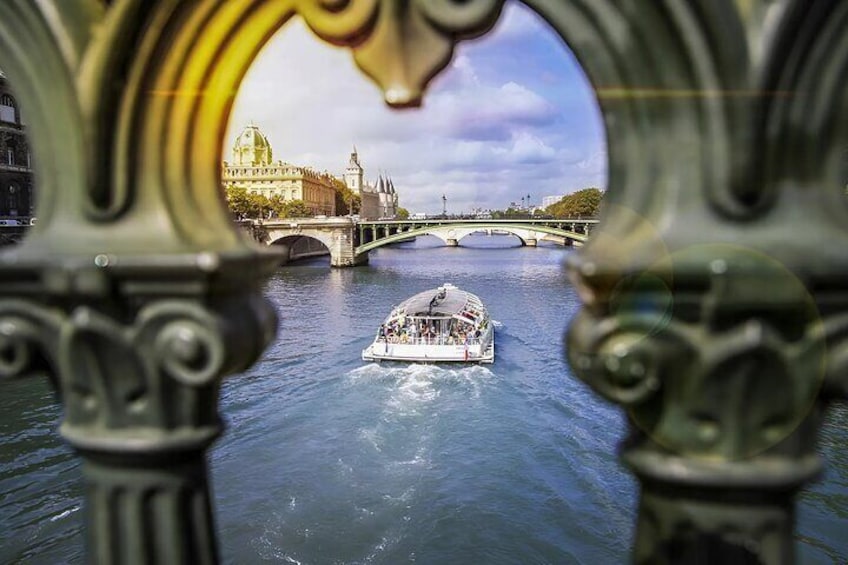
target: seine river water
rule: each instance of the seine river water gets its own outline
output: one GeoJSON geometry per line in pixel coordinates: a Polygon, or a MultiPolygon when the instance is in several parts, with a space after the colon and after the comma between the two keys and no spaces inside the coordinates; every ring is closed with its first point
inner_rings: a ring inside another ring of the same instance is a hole
{"type": "MultiPolygon", "coordinates": [[[[575,380],[563,359],[563,333],[579,302],[560,266],[570,250],[557,247],[520,248],[510,236],[464,238],[461,248],[446,248],[432,238],[372,252],[369,267],[330,270],[327,257],[280,269],[267,285],[268,294],[278,303],[281,317],[279,338],[249,372],[225,380],[220,404],[229,429],[209,455],[222,556],[225,563],[376,564],[598,564],[627,562],[636,502],[636,482],[617,464],[616,445],[624,430],[621,415],[575,380]],[[497,322],[497,359],[493,365],[465,367],[378,365],[361,362],[360,354],[391,307],[412,294],[435,287],[446,281],[480,295],[497,322]]],[[[61,413],[42,379],[2,382],[3,411],[0,420],[0,563],[84,563],[79,463],[54,433],[61,413]]],[[[820,449],[829,463],[825,479],[803,494],[799,503],[797,547],[801,563],[845,563],[848,553],[848,410],[832,410],[820,449]]]]}

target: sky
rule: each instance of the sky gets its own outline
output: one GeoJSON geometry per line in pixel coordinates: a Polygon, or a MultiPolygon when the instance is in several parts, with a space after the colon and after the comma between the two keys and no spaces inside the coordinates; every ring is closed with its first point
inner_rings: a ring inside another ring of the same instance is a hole
{"type": "Polygon", "coordinates": [[[289,22],[266,44],[242,82],[232,111],[224,149],[224,160],[231,160],[233,140],[248,123],[256,124],[270,140],[275,159],[341,176],[355,144],[368,181],[375,182],[379,173],[391,176],[399,196],[399,205],[414,213],[441,213],[445,195],[447,213],[462,213],[482,209],[503,209],[528,197],[531,205],[540,205],[543,196],[562,195],[591,186],[605,188],[607,176],[606,143],[599,108],[586,77],[570,51],[550,27],[526,7],[510,1],[493,31],[478,40],[460,42],[449,65],[429,86],[421,109],[393,110],[387,107],[377,86],[357,69],[350,50],[332,46],[316,38],[299,18],[289,22]]]}

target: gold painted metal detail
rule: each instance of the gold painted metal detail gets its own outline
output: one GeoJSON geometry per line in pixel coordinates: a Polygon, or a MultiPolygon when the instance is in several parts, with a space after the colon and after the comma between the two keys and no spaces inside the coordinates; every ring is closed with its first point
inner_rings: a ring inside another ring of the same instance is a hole
{"type": "Polygon", "coordinates": [[[311,29],[322,38],[330,42],[351,47],[358,66],[381,87],[386,103],[394,107],[420,106],[425,88],[430,80],[449,63],[456,41],[480,36],[488,31],[498,19],[504,0],[301,0],[297,9],[311,29]]]}

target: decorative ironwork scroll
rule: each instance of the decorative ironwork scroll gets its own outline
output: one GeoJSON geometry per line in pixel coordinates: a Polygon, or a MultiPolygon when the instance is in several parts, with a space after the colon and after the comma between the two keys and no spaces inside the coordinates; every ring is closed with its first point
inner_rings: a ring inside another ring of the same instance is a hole
{"type": "MultiPolygon", "coordinates": [[[[605,397],[627,409],[631,431],[621,447],[622,458],[641,481],[642,488],[634,558],[637,563],[718,562],[793,563],[794,494],[821,471],[815,444],[824,409],[834,398],[845,398],[845,324],[848,302],[844,282],[848,267],[844,170],[839,163],[846,144],[848,53],[848,4],[841,2],[678,2],[668,1],[589,8],[598,37],[606,37],[608,60],[597,64],[588,45],[574,45],[596,87],[608,127],[611,165],[608,208],[599,229],[567,267],[586,304],[568,333],[568,356],[579,376],[605,397]]],[[[568,22],[562,21],[565,38],[573,37],[568,22]]]]}
{"type": "Polygon", "coordinates": [[[360,68],[380,85],[388,104],[395,107],[418,106],[421,102],[422,92],[429,81],[449,63],[454,45],[459,39],[476,37],[489,30],[499,16],[503,0],[422,0],[373,0],[357,1],[347,0],[324,2],[305,0],[297,7],[307,23],[319,36],[328,41],[353,48],[355,59],[360,68]]]}
{"type": "Polygon", "coordinates": [[[22,244],[0,253],[0,375],[12,376],[38,369],[49,372],[65,407],[60,433],[83,458],[89,559],[96,563],[214,563],[218,557],[208,488],[205,451],[222,431],[217,405],[221,377],[250,366],[276,332],[276,315],[259,290],[263,278],[277,263],[277,255],[254,246],[232,225],[217,179],[220,146],[233,89],[218,89],[213,72],[224,64],[221,53],[202,50],[203,40],[215,34],[214,11],[236,16],[231,4],[119,0],[106,5],[92,0],[20,1],[0,3],[0,63],[20,95],[35,153],[39,193],[38,222],[22,244]]]}
{"type": "MultiPolygon", "coordinates": [[[[581,378],[628,412],[632,428],[621,452],[643,485],[634,560],[647,563],[681,562],[699,555],[719,561],[792,562],[793,496],[821,466],[813,446],[826,403],[847,394],[848,208],[844,198],[848,136],[848,3],[834,0],[648,0],[525,0],[570,44],[591,80],[601,104],[609,141],[610,183],[603,223],[568,268],[586,304],[569,333],[568,355],[581,378]]],[[[221,377],[252,363],[275,333],[275,317],[258,286],[277,258],[254,246],[233,227],[220,193],[219,164],[226,121],[237,86],[265,40],[298,13],[320,38],[351,48],[357,64],[381,86],[390,106],[417,106],[430,79],[446,65],[458,40],[485,34],[500,15],[502,0],[7,0],[0,3],[0,65],[16,88],[28,120],[39,190],[38,223],[20,246],[0,251],[0,375],[19,375],[35,368],[49,371],[66,407],[61,432],[83,457],[88,491],[90,554],[95,563],[211,563],[217,560],[205,467],[205,450],[221,430],[216,397],[221,377]]]]}

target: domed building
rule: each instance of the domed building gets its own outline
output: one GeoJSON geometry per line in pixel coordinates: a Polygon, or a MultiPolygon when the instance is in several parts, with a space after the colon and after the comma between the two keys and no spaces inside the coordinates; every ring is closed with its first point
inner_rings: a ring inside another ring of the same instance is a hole
{"type": "Polygon", "coordinates": [[[222,177],[224,188],[243,187],[249,192],[269,197],[278,196],[287,201],[302,200],[314,215],[336,215],[335,204],[336,187],[341,181],[326,173],[319,173],[309,168],[296,166],[279,160],[274,162],[271,144],[257,126],[250,124],[237,137],[232,149],[233,161],[223,163],[222,177]]]}
{"type": "Polygon", "coordinates": [[[328,173],[319,173],[309,168],[297,166],[279,160],[274,163],[272,148],[268,139],[257,126],[251,124],[244,128],[236,138],[232,148],[232,162],[223,162],[222,179],[225,188],[244,187],[247,191],[269,197],[278,196],[287,201],[302,199],[313,215],[335,215],[336,192],[344,186],[360,197],[361,204],[359,214],[362,219],[395,218],[398,207],[398,196],[391,179],[380,174],[377,182],[372,185],[366,181],[358,153],[354,147],[342,180],[328,173]]]}
{"type": "Polygon", "coordinates": [[[241,166],[264,166],[272,162],[273,158],[272,150],[269,142],[266,136],[261,132],[257,126],[251,124],[244,129],[240,135],[236,138],[233,148],[233,164],[241,166]]]}

